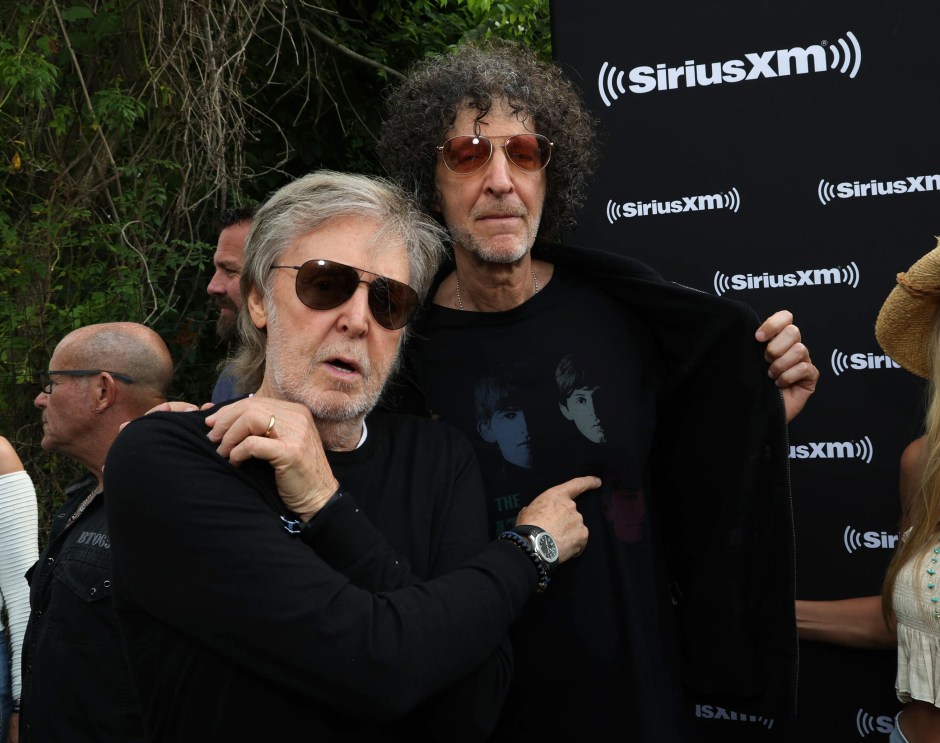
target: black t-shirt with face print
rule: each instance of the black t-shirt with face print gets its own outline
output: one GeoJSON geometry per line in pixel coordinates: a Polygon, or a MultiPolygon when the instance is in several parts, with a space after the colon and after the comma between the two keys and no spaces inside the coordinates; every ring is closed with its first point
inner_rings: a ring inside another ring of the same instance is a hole
{"type": "Polygon", "coordinates": [[[465,432],[476,448],[486,486],[488,514],[493,537],[512,526],[519,510],[545,489],[579,475],[597,475],[603,487],[580,496],[577,503],[591,534],[584,555],[559,567],[547,592],[529,603],[513,634],[515,668],[513,689],[505,706],[501,735],[542,731],[556,740],[570,734],[582,739],[617,740],[632,734],[642,740],[668,741],[681,739],[676,730],[677,685],[671,668],[674,649],[664,644],[671,622],[656,574],[653,514],[649,500],[647,466],[655,423],[654,392],[647,371],[648,341],[641,325],[610,298],[574,276],[557,269],[551,281],[526,303],[503,313],[479,313],[432,306],[412,339],[419,381],[433,414],[465,432]],[[546,700],[542,684],[554,676],[558,705],[546,700]]]}

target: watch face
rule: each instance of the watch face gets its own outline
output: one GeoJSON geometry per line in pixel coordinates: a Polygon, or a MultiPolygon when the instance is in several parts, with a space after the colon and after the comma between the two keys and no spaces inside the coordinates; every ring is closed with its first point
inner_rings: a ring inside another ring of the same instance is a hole
{"type": "Polygon", "coordinates": [[[558,548],[552,536],[545,531],[537,537],[537,550],[542,558],[549,563],[555,563],[558,558],[558,548]]]}

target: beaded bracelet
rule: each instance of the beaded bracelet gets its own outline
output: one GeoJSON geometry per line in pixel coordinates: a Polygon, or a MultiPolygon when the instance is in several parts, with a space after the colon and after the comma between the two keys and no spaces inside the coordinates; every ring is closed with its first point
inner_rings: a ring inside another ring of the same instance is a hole
{"type": "Polygon", "coordinates": [[[501,533],[497,538],[511,542],[522,549],[533,563],[538,573],[539,579],[537,593],[541,593],[545,591],[550,582],[550,578],[543,562],[532,547],[527,539],[513,531],[508,530],[501,533]]]}

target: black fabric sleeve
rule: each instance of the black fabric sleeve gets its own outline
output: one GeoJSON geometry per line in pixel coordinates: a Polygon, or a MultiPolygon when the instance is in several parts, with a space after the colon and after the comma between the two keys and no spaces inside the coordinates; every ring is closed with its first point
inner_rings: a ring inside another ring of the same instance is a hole
{"type": "MultiPolygon", "coordinates": [[[[483,484],[475,454],[466,438],[444,423],[423,421],[424,425],[440,429],[434,433],[434,449],[429,451],[428,437],[410,442],[410,449],[418,453],[418,460],[433,458],[435,469],[443,470],[449,488],[442,481],[437,488],[447,493],[447,497],[434,499],[423,493],[423,502],[435,501],[429,577],[437,577],[456,569],[489,542],[483,484]]],[[[487,740],[495,728],[512,677],[512,651],[508,634],[497,649],[477,668],[463,677],[451,688],[429,700],[403,723],[409,730],[419,731],[423,739],[451,743],[468,743],[487,740]]],[[[415,460],[408,465],[413,468],[429,466],[415,460]]],[[[385,435],[377,426],[375,434],[385,435]]]]}
{"type": "Polygon", "coordinates": [[[408,561],[399,557],[358,506],[352,496],[344,495],[318,516],[301,531],[300,538],[306,545],[315,550],[321,559],[336,571],[341,573],[354,585],[369,591],[391,590],[416,584],[421,581],[410,571],[408,561]]]}
{"type": "MultiPolygon", "coordinates": [[[[377,457],[360,466],[381,466],[383,475],[372,483],[384,492],[369,495],[373,498],[390,499],[402,510],[410,506],[433,511],[434,516],[430,521],[426,578],[433,578],[454,570],[479,551],[488,541],[482,481],[474,452],[464,436],[444,424],[427,421],[407,421],[398,416],[395,429],[388,429],[385,421],[372,419],[369,434],[385,441],[377,448],[384,448],[393,436],[398,438],[395,454],[377,457]],[[419,481],[434,493],[407,490],[419,481]],[[428,470],[441,478],[437,482],[428,470]],[[412,477],[407,477],[403,470],[410,470],[412,477]]],[[[454,743],[486,740],[495,728],[512,676],[512,652],[508,635],[480,666],[467,674],[452,687],[430,699],[400,723],[409,732],[420,730],[424,740],[454,743]]],[[[316,517],[302,533],[302,539],[335,569],[343,573],[355,585],[375,592],[419,583],[422,578],[412,572],[404,556],[382,552],[390,548],[353,497],[345,495],[329,507],[329,518],[316,517]]],[[[384,526],[401,531],[402,525],[384,526]]]]}
{"type": "MultiPolygon", "coordinates": [[[[492,542],[456,571],[433,580],[392,591],[373,593],[355,586],[311,548],[282,530],[280,518],[263,499],[251,478],[218,456],[197,424],[182,422],[183,414],[154,414],[129,425],[113,445],[105,466],[116,589],[123,599],[238,666],[336,711],[379,720],[398,717],[485,663],[535,588],[535,575],[524,556],[510,544],[492,542]]],[[[361,541],[363,565],[378,563],[382,575],[391,550],[373,550],[376,542],[354,528],[350,531],[351,553],[361,541]]],[[[330,509],[323,514],[325,520],[341,514],[330,509]]]]}

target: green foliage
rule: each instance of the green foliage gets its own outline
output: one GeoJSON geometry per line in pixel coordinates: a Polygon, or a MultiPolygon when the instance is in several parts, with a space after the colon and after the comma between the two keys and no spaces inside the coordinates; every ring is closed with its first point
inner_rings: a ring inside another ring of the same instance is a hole
{"type": "MultiPolygon", "coordinates": [[[[100,0],[68,4],[44,0],[10,6],[0,21],[0,316],[0,371],[6,384],[0,399],[0,433],[13,441],[42,492],[57,497],[79,470],[72,462],[41,452],[32,370],[45,367],[57,341],[74,328],[91,323],[122,320],[141,321],[160,332],[176,361],[175,396],[201,402],[208,398],[221,354],[206,293],[219,209],[247,201],[259,201],[288,178],[320,167],[382,173],[381,163],[374,150],[382,113],[383,92],[414,60],[468,38],[509,37],[550,54],[548,0],[320,0],[235,0],[225,3],[195,3],[190,0],[100,0]]],[[[52,503],[40,508],[45,521],[52,503]]]]}
{"type": "Polygon", "coordinates": [[[0,40],[0,85],[5,92],[3,99],[5,100],[11,95],[16,95],[25,101],[40,104],[47,94],[55,88],[57,77],[57,68],[39,53],[26,50],[21,51],[8,42],[0,40]]]}

